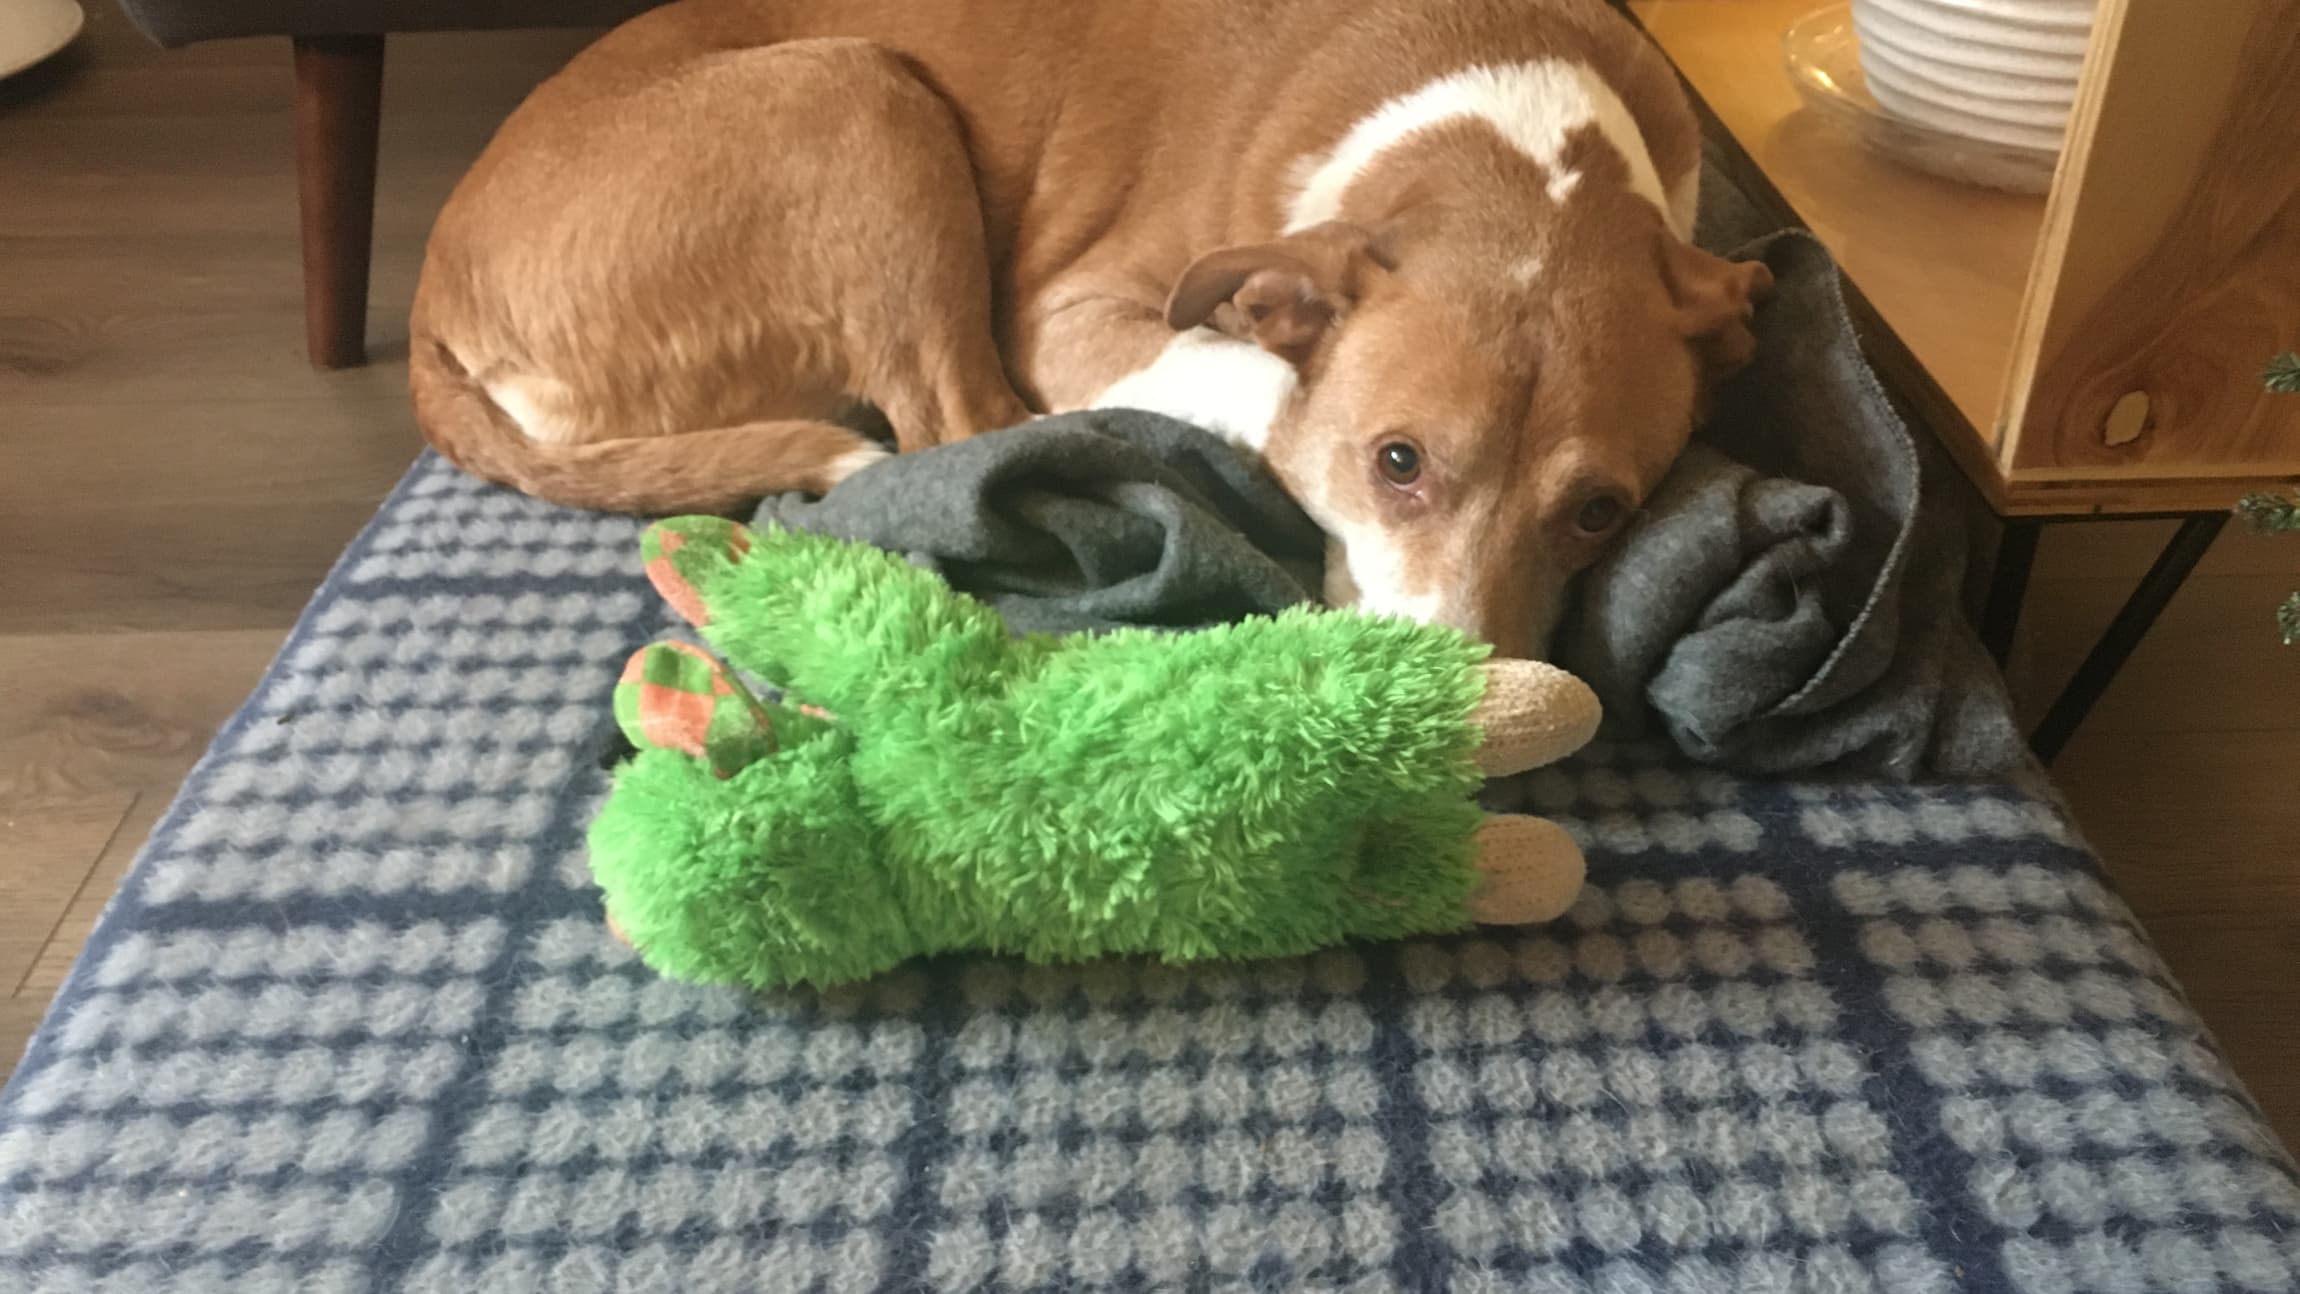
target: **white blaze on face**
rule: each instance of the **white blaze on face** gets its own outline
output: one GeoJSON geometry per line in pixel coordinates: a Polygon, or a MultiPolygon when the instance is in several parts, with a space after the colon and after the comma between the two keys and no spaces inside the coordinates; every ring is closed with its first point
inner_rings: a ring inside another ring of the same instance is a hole
{"type": "Polygon", "coordinates": [[[1159,413],[1206,428],[1256,453],[1266,448],[1273,425],[1297,389],[1298,377],[1291,364],[1253,343],[1230,338],[1210,328],[1200,327],[1179,332],[1150,365],[1111,384],[1088,407],[1099,409],[1132,408],[1159,413]]]}
{"type": "Polygon", "coordinates": [[[1287,216],[1288,232],[1338,218],[1348,189],[1382,154],[1417,132],[1460,120],[1486,121],[1511,145],[1549,173],[1547,189],[1552,201],[1563,202],[1583,182],[1581,173],[1563,166],[1563,152],[1574,133],[1593,124],[1628,166],[1632,191],[1651,202],[1678,236],[1690,236],[1691,208],[1678,193],[1666,194],[1636,121],[1615,90],[1585,64],[1557,58],[1531,62],[1473,67],[1451,73],[1384,104],[1357,122],[1325,156],[1304,158],[1297,168],[1299,190],[1287,216]]]}
{"type": "Polygon", "coordinates": [[[1404,582],[1404,557],[1391,539],[1376,527],[1329,523],[1324,594],[1329,605],[1354,607],[1375,614],[1395,615],[1422,622],[1433,621],[1441,609],[1437,598],[1425,593],[1409,591],[1404,582]]]}
{"type": "Polygon", "coordinates": [[[1376,526],[1346,521],[1319,519],[1328,534],[1324,595],[1328,605],[1353,607],[1372,613],[1398,616],[1423,623],[1444,624],[1474,636],[1484,631],[1466,582],[1466,568],[1452,560],[1467,554],[1449,555],[1445,560],[1424,564],[1424,569],[1464,572],[1465,582],[1457,587],[1429,586],[1409,580],[1407,556],[1397,537],[1376,526]]]}
{"type": "MultiPolygon", "coordinates": [[[[1466,551],[1443,554],[1439,559],[1415,564],[1418,570],[1438,576],[1434,583],[1409,582],[1405,555],[1395,539],[1377,527],[1320,522],[1329,529],[1323,595],[1328,606],[1347,607],[1451,627],[1475,638],[1486,638],[1495,627],[1488,617],[1491,608],[1480,608],[1472,583],[1475,553],[1466,551]]],[[[1535,589],[1525,641],[1536,658],[1544,658],[1563,603],[1556,587],[1545,595],[1535,589]]],[[[1525,579],[1540,582],[1543,572],[1538,558],[1524,564],[1525,579]]]]}

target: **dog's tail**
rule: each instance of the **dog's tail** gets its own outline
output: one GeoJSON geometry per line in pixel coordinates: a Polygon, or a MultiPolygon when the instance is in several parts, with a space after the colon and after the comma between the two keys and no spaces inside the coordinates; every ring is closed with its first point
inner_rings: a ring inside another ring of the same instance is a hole
{"type": "Polygon", "coordinates": [[[554,444],[534,440],[492,400],[445,345],[418,330],[410,342],[410,388],[418,424],[432,447],[463,470],[551,502],[594,510],[659,515],[732,511],[768,494],[791,490],[824,491],[886,452],[867,437],[833,423],[810,420],[772,420],[658,436],[626,438],[579,444],[554,444]]]}

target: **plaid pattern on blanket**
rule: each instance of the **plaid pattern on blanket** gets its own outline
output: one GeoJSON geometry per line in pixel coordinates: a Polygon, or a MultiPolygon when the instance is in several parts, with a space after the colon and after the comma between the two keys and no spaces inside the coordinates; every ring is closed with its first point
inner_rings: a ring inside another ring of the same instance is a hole
{"type": "Polygon", "coordinates": [[[2300,1288],[2300,1189],[2294,1171],[2055,807],[2034,788],[1748,784],[1615,743],[1538,777],[1533,798],[1589,845],[1594,882],[1569,918],[1545,930],[1335,951],[1298,962],[1180,971],[1126,963],[1044,970],[991,959],[917,965],[854,992],[755,999],[655,980],[604,935],[580,847],[614,729],[609,698],[627,652],[669,626],[639,574],[634,523],[563,512],[476,484],[427,457],[341,563],[252,700],[221,736],[144,853],[0,1103],[0,1290],[589,1292],[594,1291],[1249,1289],[1653,1291],[2262,1291],[2300,1288]]]}

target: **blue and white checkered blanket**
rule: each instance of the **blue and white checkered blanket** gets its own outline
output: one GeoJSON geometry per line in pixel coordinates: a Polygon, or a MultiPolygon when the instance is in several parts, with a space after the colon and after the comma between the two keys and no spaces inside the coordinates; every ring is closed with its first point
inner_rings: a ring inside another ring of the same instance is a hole
{"type": "Polygon", "coordinates": [[[477,484],[426,458],[330,578],[266,679],[187,784],[104,920],[0,1104],[0,1290],[453,1292],[1215,1289],[1657,1291],[2267,1291],[2300,1289],[2300,1184],[2126,911],[2041,788],[1745,783],[1616,744],[1539,777],[1535,798],[1590,846],[1593,883],[1569,918],[1546,930],[1336,951],[1300,962],[1180,971],[1123,963],[1048,971],[990,959],[914,967],[857,992],[754,999],[655,980],[604,935],[580,846],[612,728],[606,696],[626,651],[668,627],[637,569],[633,523],[560,511],[477,484]]]}

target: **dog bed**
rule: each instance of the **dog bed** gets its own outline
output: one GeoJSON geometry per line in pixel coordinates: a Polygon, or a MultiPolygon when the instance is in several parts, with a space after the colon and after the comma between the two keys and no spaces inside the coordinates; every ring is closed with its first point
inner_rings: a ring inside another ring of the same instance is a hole
{"type": "Polygon", "coordinates": [[[0,1287],[12,1291],[312,1291],[1422,1289],[1899,1291],[2288,1290],[2300,1284],[2300,1188],[2293,1168],[2042,783],[1753,782],[1680,763],[1657,746],[1606,741],[1527,788],[1588,844],[1593,881],[1571,916],[1548,929],[1334,951],[1305,961],[1177,971],[1121,962],[1054,971],[985,958],[912,966],[854,992],[755,999],[655,980],[605,935],[580,844],[613,728],[607,699],[625,652],[668,627],[636,568],[634,522],[561,511],[476,483],[425,457],[330,576],[262,683],[195,771],[106,914],[0,1102],[0,1287]]]}

